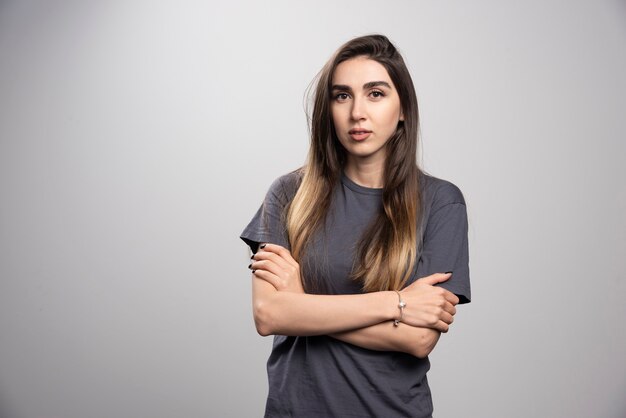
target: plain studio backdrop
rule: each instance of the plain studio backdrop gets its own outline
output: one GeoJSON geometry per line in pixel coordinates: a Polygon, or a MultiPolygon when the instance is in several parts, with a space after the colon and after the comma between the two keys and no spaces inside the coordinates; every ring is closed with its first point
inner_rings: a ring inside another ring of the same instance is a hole
{"type": "Polygon", "coordinates": [[[473,302],[460,308],[450,333],[442,337],[432,356],[430,379],[437,418],[626,417],[626,185],[626,4],[622,1],[356,1],[54,1],[5,1],[0,2],[0,407],[1,418],[261,417],[267,390],[265,365],[272,339],[257,336],[252,322],[248,250],[238,237],[276,177],[303,165],[308,144],[303,92],[333,51],[349,38],[370,33],[384,33],[400,48],[414,77],[421,111],[423,165],[429,173],[456,183],[464,193],[468,204],[473,302]]]}

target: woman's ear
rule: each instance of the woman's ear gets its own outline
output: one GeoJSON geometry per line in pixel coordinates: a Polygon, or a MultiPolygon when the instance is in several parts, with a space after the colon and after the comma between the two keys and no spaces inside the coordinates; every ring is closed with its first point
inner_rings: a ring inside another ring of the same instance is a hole
{"type": "Polygon", "coordinates": [[[401,112],[399,120],[400,122],[404,122],[404,117],[402,112],[401,112]]]}

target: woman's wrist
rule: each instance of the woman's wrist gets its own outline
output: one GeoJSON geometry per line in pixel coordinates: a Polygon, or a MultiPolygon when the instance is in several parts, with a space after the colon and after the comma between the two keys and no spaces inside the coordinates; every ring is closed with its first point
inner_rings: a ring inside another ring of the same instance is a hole
{"type": "Polygon", "coordinates": [[[399,291],[396,290],[395,293],[397,294],[398,298],[398,308],[400,313],[398,318],[393,320],[394,326],[396,326],[397,327],[402,320],[404,315],[404,308],[406,307],[406,303],[402,298],[402,296],[399,291]]]}
{"type": "Polygon", "coordinates": [[[398,306],[399,301],[398,300],[398,294],[394,291],[384,291],[385,295],[385,299],[386,315],[387,320],[394,321],[400,319],[400,310],[398,306]]]}

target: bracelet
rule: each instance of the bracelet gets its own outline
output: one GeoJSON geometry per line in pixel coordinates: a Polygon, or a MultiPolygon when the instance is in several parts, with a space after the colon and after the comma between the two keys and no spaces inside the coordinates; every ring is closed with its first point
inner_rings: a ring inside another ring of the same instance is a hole
{"type": "Polygon", "coordinates": [[[401,295],[399,291],[395,290],[395,291],[398,295],[399,300],[398,307],[400,310],[400,317],[399,319],[395,319],[393,320],[394,326],[398,326],[401,321],[403,317],[404,309],[407,305],[405,304],[407,303],[402,300],[401,295]]]}

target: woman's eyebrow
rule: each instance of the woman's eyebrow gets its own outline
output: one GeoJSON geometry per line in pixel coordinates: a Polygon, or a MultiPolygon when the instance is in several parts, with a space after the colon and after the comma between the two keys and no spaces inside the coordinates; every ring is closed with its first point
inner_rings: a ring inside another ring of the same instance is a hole
{"type": "Polygon", "coordinates": [[[370,89],[376,87],[383,86],[388,88],[391,89],[391,85],[388,83],[384,81],[374,81],[366,83],[363,86],[364,89],[370,89]]]}
{"type": "Polygon", "coordinates": [[[342,91],[346,91],[351,92],[352,90],[350,86],[346,85],[333,85],[331,89],[331,91],[337,91],[335,90],[342,91]]]}
{"type": "MultiPolygon", "coordinates": [[[[365,90],[377,87],[385,87],[391,89],[391,85],[387,82],[385,81],[370,81],[372,82],[368,82],[363,85],[363,89],[365,90]]],[[[331,91],[338,91],[336,90],[351,92],[352,90],[351,86],[338,84],[332,86],[331,91]]]]}

